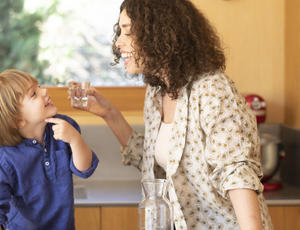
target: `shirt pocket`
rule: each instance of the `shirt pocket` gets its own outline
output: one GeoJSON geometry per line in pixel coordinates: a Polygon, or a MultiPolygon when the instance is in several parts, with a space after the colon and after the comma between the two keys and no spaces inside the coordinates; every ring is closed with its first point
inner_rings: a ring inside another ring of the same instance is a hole
{"type": "Polygon", "coordinates": [[[70,167],[70,163],[71,157],[67,150],[65,149],[59,149],[61,150],[56,150],[54,155],[54,159],[56,168],[56,175],[59,176],[63,175],[67,173],[71,173],[70,167]]]}

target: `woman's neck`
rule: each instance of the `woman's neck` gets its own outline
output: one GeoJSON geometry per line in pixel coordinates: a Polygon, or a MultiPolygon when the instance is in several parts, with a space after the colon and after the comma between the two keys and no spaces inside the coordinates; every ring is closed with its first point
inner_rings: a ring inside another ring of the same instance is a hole
{"type": "Polygon", "coordinates": [[[176,108],[177,103],[177,99],[173,99],[167,94],[165,94],[162,98],[162,121],[165,123],[172,123],[174,119],[176,108]]]}

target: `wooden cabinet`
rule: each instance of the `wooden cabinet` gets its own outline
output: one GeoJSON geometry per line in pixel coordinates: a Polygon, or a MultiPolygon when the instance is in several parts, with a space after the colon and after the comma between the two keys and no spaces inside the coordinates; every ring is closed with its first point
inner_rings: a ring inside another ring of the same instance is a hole
{"type": "MultiPolygon", "coordinates": [[[[103,207],[75,207],[75,222],[76,230],[138,230],[138,208],[135,206],[105,206],[103,207]]],[[[273,224],[275,230],[293,230],[300,229],[300,206],[270,206],[269,209],[273,224]]]]}
{"type": "Polygon", "coordinates": [[[300,206],[270,206],[269,209],[273,224],[274,228],[274,230],[293,230],[300,229],[300,206]]]}
{"type": "Polygon", "coordinates": [[[101,230],[137,230],[138,228],[138,211],[137,207],[102,207],[101,210],[101,230]]]}
{"type": "Polygon", "coordinates": [[[101,222],[101,208],[99,207],[76,207],[75,210],[75,229],[78,230],[100,230],[101,222]]]}
{"type": "Polygon", "coordinates": [[[138,208],[135,206],[106,206],[104,207],[75,207],[75,229],[78,230],[138,230],[138,208]]]}

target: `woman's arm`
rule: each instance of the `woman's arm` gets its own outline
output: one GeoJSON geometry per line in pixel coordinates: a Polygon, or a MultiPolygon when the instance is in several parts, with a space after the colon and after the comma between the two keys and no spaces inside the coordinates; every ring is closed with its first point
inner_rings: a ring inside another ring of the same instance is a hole
{"type": "Polygon", "coordinates": [[[262,230],[262,224],[257,194],[254,190],[246,189],[232,189],[234,190],[229,190],[229,196],[233,205],[238,221],[241,230],[262,230]]]}
{"type": "Polygon", "coordinates": [[[112,131],[122,146],[125,147],[129,139],[132,134],[133,130],[129,124],[119,110],[115,109],[108,114],[106,116],[104,119],[109,127],[112,131]]]}
{"type": "Polygon", "coordinates": [[[75,108],[90,112],[104,119],[107,124],[114,134],[122,146],[125,147],[129,139],[132,134],[133,130],[119,110],[108,100],[98,93],[95,88],[90,88],[88,92],[88,103],[86,107],[73,107],[75,108]]]}
{"type": "Polygon", "coordinates": [[[141,170],[141,166],[143,149],[144,136],[135,132],[125,119],[121,113],[110,101],[105,98],[100,94],[94,88],[90,88],[88,92],[88,102],[86,107],[74,107],[74,108],[86,111],[94,114],[104,119],[107,124],[118,140],[123,148],[121,151],[122,160],[124,165],[132,165],[141,170]],[[132,138],[132,140],[129,139],[132,138]]]}
{"type": "Polygon", "coordinates": [[[257,124],[254,116],[251,112],[245,101],[235,88],[234,84],[223,75],[216,75],[203,82],[202,91],[199,92],[199,103],[203,109],[200,115],[200,120],[204,131],[206,135],[206,143],[205,156],[210,167],[209,176],[215,187],[222,196],[226,199],[228,192],[241,229],[262,229],[262,222],[261,217],[266,213],[260,213],[258,196],[255,191],[262,192],[263,186],[259,179],[262,175],[260,150],[259,145],[259,138],[257,132],[257,124]]]}

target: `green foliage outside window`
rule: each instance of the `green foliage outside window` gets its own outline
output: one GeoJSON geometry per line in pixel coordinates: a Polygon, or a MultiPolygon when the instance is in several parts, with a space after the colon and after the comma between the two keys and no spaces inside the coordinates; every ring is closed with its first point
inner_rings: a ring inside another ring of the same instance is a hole
{"type": "Polygon", "coordinates": [[[51,77],[44,74],[44,70],[48,67],[49,63],[46,61],[40,61],[38,58],[39,48],[39,43],[41,32],[39,28],[42,23],[46,21],[48,17],[56,12],[57,1],[53,1],[53,4],[48,8],[42,8],[33,13],[24,12],[24,0],[1,0],[0,3],[0,70],[1,72],[6,69],[13,68],[28,72],[39,80],[42,85],[45,82],[52,82],[51,77]]]}

